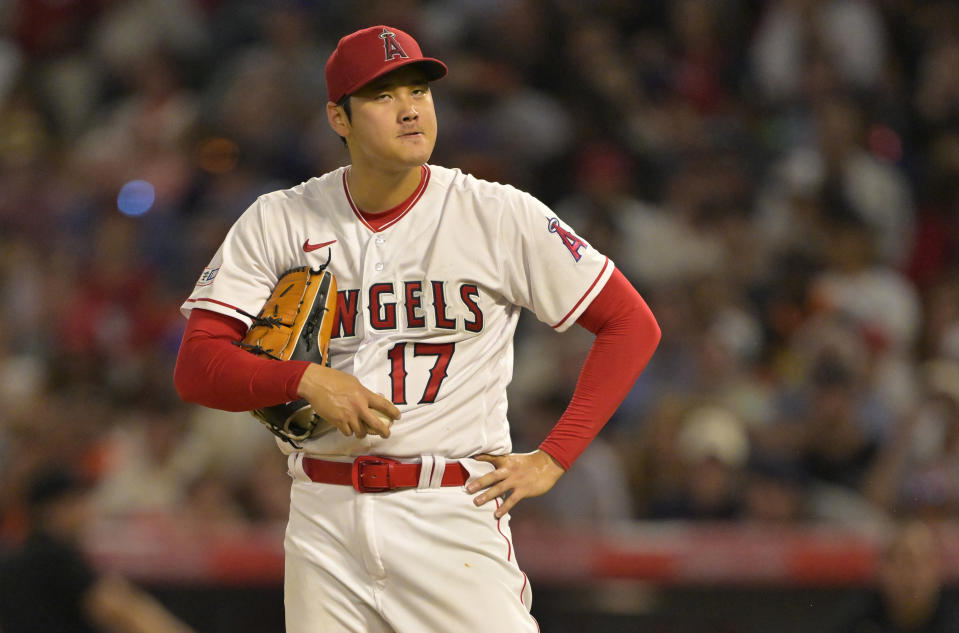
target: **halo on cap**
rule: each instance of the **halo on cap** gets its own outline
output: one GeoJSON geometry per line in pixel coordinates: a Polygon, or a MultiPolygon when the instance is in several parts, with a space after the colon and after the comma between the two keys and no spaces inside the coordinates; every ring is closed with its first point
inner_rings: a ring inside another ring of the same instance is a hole
{"type": "Polygon", "coordinates": [[[400,29],[383,25],[378,25],[359,30],[342,38],[326,63],[325,73],[329,101],[337,103],[378,77],[402,67],[415,64],[422,68],[430,82],[447,75],[448,67],[441,61],[431,57],[424,57],[415,39],[400,29]]]}

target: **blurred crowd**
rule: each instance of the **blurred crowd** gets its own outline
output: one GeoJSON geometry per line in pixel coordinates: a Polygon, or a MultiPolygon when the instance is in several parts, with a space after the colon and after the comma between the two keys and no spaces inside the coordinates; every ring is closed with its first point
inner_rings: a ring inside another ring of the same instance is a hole
{"type": "MultiPolygon", "coordinates": [[[[285,519],[289,491],[284,461],[268,432],[247,414],[223,413],[180,403],[171,387],[172,369],[184,323],[179,307],[232,222],[261,193],[298,184],[348,160],[325,118],[324,63],[340,36],[370,24],[388,24],[413,32],[426,52],[447,61],[451,74],[433,86],[440,128],[434,162],[530,190],[615,262],[648,301],[664,332],[658,352],[614,418],[550,495],[520,504],[514,518],[543,517],[553,521],[712,520],[782,523],[875,521],[890,517],[959,518],[959,6],[952,0],[594,0],[388,0],[357,3],[316,0],[6,0],[0,7],[0,538],[15,538],[22,526],[18,509],[31,475],[52,464],[81,470],[93,483],[98,512],[106,518],[178,513],[206,527],[285,519]]],[[[584,329],[559,335],[526,314],[518,329],[510,414],[516,450],[533,450],[562,412],[591,341],[584,329]]]]}

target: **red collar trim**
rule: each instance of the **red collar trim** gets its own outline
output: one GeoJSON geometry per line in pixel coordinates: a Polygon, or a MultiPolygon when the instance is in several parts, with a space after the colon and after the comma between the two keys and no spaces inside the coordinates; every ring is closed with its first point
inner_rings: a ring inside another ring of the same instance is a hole
{"type": "Polygon", "coordinates": [[[424,164],[421,168],[421,179],[415,191],[405,200],[389,210],[378,213],[370,213],[360,210],[355,204],[351,196],[347,183],[347,176],[348,170],[344,170],[342,178],[344,191],[348,202],[353,212],[362,223],[374,233],[382,231],[391,226],[404,217],[423,195],[427,187],[430,177],[430,168],[424,164]]]}

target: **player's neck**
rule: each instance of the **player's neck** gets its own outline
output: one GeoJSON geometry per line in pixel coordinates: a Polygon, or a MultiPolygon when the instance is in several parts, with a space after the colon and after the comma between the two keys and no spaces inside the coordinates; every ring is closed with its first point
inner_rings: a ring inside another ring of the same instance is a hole
{"type": "Polygon", "coordinates": [[[352,164],[347,174],[347,184],[352,199],[357,208],[367,213],[379,213],[390,210],[411,196],[418,187],[422,176],[420,165],[401,172],[384,172],[377,170],[359,168],[352,164]]]}

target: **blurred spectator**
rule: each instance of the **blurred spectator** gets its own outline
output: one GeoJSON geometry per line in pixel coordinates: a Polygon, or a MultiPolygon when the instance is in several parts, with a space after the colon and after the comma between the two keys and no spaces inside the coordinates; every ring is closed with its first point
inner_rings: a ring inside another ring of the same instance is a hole
{"type": "Polygon", "coordinates": [[[940,276],[925,294],[925,317],[924,328],[921,334],[921,347],[923,358],[935,358],[939,357],[959,360],[959,268],[956,273],[940,276]]]}
{"type": "Polygon", "coordinates": [[[923,367],[923,388],[917,408],[902,418],[877,459],[876,470],[865,492],[874,501],[894,515],[918,516],[931,521],[959,516],[959,362],[943,359],[928,361],[923,367]]]}
{"type": "Polygon", "coordinates": [[[812,300],[817,310],[832,317],[849,320],[855,335],[862,339],[870,368],[863,376],[875,389],[887,409],[895,415],[904,413],[912,404],[915,397],[912,353],[917,343],[921,311],[918,294],[915,288],[899,271],[876,260],[873,235],[869,227],[853,216],[835,217],[827,225],[829,238],[824,243],[830,248],[825,269],[811,281],[812,300]]]}
{"type": "Polygon", "coordinates": [[[809,354],[802,366],[803,377],[795,389],[785,389],[779,404],[779,420],[755,429],[754,440],[757,453],[765,458],[796,463],[808,477],[808,506],[810,518],[835,521],[877,520],[883,515],[864,498],[863,493],[869,486],[876,467],[877,455],[890,430],[890,414],[881,406],[863,378],[864,367],[861,349],[849,335],[849,327],[839,324],[835,330],[822,326],[807,333],[804,349],[809,354]]]}
{"type": "Polygon", "coordinates": [[[859,392],[856,380],[851,370],[837,358],[823,357],[812,369],[807,405],[802,410],[803,439],[799,449],[802,461],[812,477],[822,482],[858,490],[879,446],[880,439],[869,427],[869,420],[863,393],[859,392]]]}
{"type": "Polygon", "coordinates": [[[930,42],[921,61],[918,76],[919,89],[916,98],[917,112],[925,124],[934,128],[949,128],[954,126],[956,113],[959,109],[959,38],[955,30],[959,17],[954,12],[952,16],[944,14],[942,22],[934,26],[935,31],[931,35],[930,42]]]}
{"type": "Polygon", "coordinates": [[[671,495],[652,500],[648,516],[653,519],[716,520],[728,520],[736,518],[740,512],[742,480],[750,449],[748,435],[741,420],[722,408],[706,405],[692,410],[685,416],[676,438],[678,455],[685,470],[682,488],[671,495]]]}
{"type": "Polygon", "coordinates": [[[861,609],[861,613],[837,630],[837,633],[954,633],[959,630],[959,614],[954,605],[946,601],[942,593],[944,587],[939,547],[934,532],[927,524],[916,521],[908,521],[895,527],[881,551],[878,564],[876,595],[861,609]]]}
{"type": "Polygon", "coordinates": [[[583,234],[590,236],[590,243],[616,261],[629,273],[625,259],[632,249],[624,249],[623,224],[631,216],[643,213],[642,204],[632,195],[630,177],[633,170],[630,158],[623,149],[611,143],[595,142],[583,147],[574,167],[576,176],[575,187],[572,193],[555,204],[556,213],[583,234]]]}
{"type": "Polygon", "coordinates": [[[119,576],[100,574],[86,559],[82,551],[82,538],[90,517],[89,492],[83,481],[62,468],[38,471],[28,486],[25,501],[29,527],[27,538],[0,563],[0,628],[6,633],[90,632],[108,630],[120,633],[189,633],[192,629],[178,619],[151,596],[119,576]]]}
{"type": "Polygon", "coordinates": [[[809,478],[799,464],[783,459],[774,459],[760,455],[755,455],[748,461],[743,485],[741,518],[746,521],[772,525],[798,524],[810,519],[809,496],[809,478]]]}
{"type": "Polygon", "coordinates": [[[812,283],[813,299],[818,309],[851,317],[864,329],[864,336],[877,355],[886,352],[901,354],[909,352],[915,343],[919,324],[919,308],[916,290],[901,273],[877,260],[875,234],[869,225],[853,215],[843,215],[838,214],[825,224],[827,235],[825,243],[828,253],[825,263],[826,268],[812,283]]]}
{"type": "Polygon", "coordinates": [[[97,477],[100,467],[102,430],[104,422],[112,416],[111,404],[102,387],[93,381],[83,382],[75,377],[67,381],[53,375],[35,389],[10,403],[0,418],[0,437],[5,445],[4,459],[0,461],[0,538],[20,539],[28,526],[21,502],[26,495],[31,481],[38,471],[55,465],[81,473],[84,478],[91,481],[97,477]]]}
{"type": "Polygon", "coordinates": [[[766,99],[779,103],[796,101],[817,88],[816,82],[827,81],[826,87],[847,86],[865,90],[876,86],[885,61],[886,45],[882,18],[876,4],[861,0],[776,0],[767,3],[753,41],[752,59],[756,79],[766,99]]]}
{"type": "MultiPolygon", "coordinates": [[[[325,85],[322,72],[326,56],[317,44],[307,8],[293,3],[281,3],[275,7],[264,11],[257,26],[261,30],[256,41],[239,51],[226,63],[216,68],[207,91],[207,99],[212,109],[208,115],[210,126],[230,142],[236,143],[245,160],[260,173],[294,184],[315,175],[314,165],[309,164],[302,132],[325,99],[325,85]]],[[[246,205],[229,210],[233,217],[246,205]]]]}
{"type": "Polygon", "coordinates": [[[621,213],[623,242],[631,247],[623,249],[623,268],[645,288],[678,283],[724,269],[727,260],[721,235],[715,229],[719,174],[707,158],[684,162],[670,177],[666,185],[666,194],[661,206],[638,204],[632,206],[629,213],[621,213]]]}
{"type": "Polygon", "coordinates": [[[176,316],[161,287],[152,263],[142,258],[143,228],[134,220],[117,214],[103,217],[96,227],[90,252],[82,254],[83,267],[66,295],[58,297],[59,315],[56,330],[59,348],[64,356],[85,362],[95,359],[103,361],[100,368],[108,385],[119,394],[127,394],[135,390],[150,369],[151,359],[176,316]]]}
{"type": "Polygon", "coordinates": [[[880,261],[893,265],[901,265],[909,254],[914,226],[913,194],[902,170],[890,160],[882,160],[867,149],[866,140],[870,122],[866,109],[856,98],[840,93],[830,93],[815,103],[810,124],[814,135],[811,144],[803,138],[790,148],[770,172],[762,193],[759,210],[764,239],[773,247],[791,245],[797,237],[791,233],[793,225],[809,229],[812,237],[817,236],[817,227],[809,223],[827,221],[838,211],[856,217],[874,230],[876,235],[876,256],[880,261]],[[821,204],[810,207],[798,204],[812,196],[821,197],[821,204]]]}
{"type": "Polygon", "coordinates": [[[188,0],[109,0],[100,3],[103,7],[96,19],[89,46],[108,67],[113,72],[122,75],[131,75],[144,57],[158,50],[167,50],[184,60],[190,60],[205,52],[210,36],[210,31],[197,4],[188,0]]]}
{"type": "Polygon", "coordinates": [[[109,516],[126,516],[140,514],[173,514],[186,500],[190,486],[196,495],[203,480],[202,464],[196,462],[183,448],[186,443],[188,424],[185,414],[187,407],[162,391],[161,395],[140,399],[129,414],[114,423],[109,434],[104,437],[105,463],[95,491],[95,501],[100,512],[109,516]]]}

